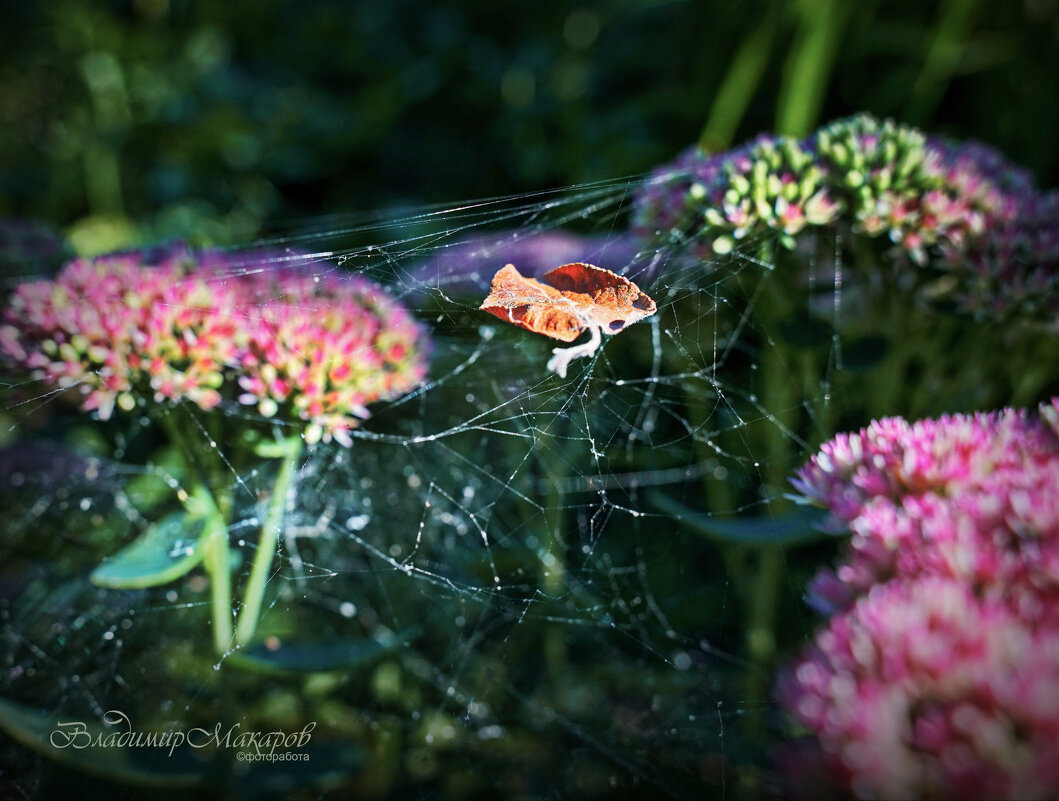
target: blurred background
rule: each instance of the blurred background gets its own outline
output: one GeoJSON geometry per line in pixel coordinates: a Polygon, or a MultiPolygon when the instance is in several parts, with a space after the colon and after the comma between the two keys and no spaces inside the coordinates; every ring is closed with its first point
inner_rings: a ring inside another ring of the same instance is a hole
{"type": "Polygon", "coordinates": [[[60,228],[86,254],[180,237],[196,243],[246,243],[277,222],[529,191],[643,173],[697,140],[718,151],[765,130],[802,136],[828,120],[863,109],[942,133],[985,140],[1032,169],[1043,187],[1056,184],[1059,80],[1059,11],[1054,0],[952,0],[931,4],[908,0],[781,0],[690,2],[643,0],[424,3],[299,0],[211,3],[180,0],[5,2],[0,73],[0,216],[43,219],[60,228]]]}
{"type": "MultiPolygon", "coordinates": [[[[330,640],[387,629],[415,641],[406,653],[342,677],[321,672],[297,680],[218,671],[195,642],[209,626],[205,602],[177,604],[167,586],[126,594],[98,589],[85,578],[131,522],[115,498],[149,511],[173,500],[159,437],[142,422],[106,426],[41,403],[40,422],[9,400],[16,423],[0,425],[104,456],[100,463],[18,446],[5,452],[19,470],[40,452],[39,483],[0,488],[26,501],[3,530],[7,598],[20,598],[10,623],[0,602],[1,642],[35,670],[0,675],[0,700],[13,698],[49,715],[98,713],[96,699],[121,698],[144,731],[175,719],[216,720],[237,710],[256,725],[296,730],[305,720],[321,720],[320,742],[335,752],[314,757],[313,779],[338,797],[642,797],[646,785],[670,795],[760,798],[771,787],[769,737],[780,728],[767,701],[772,642],[751,651],[760,632],[775,631],[784,656],[809,638],[817,623],[801,602],[812,571],[834,554],[832,541],[791,558],[766,544],[758,550],[599,502],[594,475],[614,478],[615,504],[625,503],[621,478],[655,475],[686,493],[678,499],[726,512],[760,511],[758,491],[765,482],[782,487],[795,462],[772,458],[767,477],[757,470],[761,452],[786,458],[803,443],[785,427],[803,399],[820,400],[828,388],[775,369],[786,349],[819,350],[827,372],[855,387],[851,413],[870,418],[856,401],[865,382],[847,348],[847,369],[830,371],[830,336],[823,343],[773,339],[764,325],[737,336],[739,345],[720,378],[743,418],[711,414],[702,332],[722,330],[712,294],[687,290],[687,276],[659,284],[662,316],[690,322],[667,350],[660,371],[673,379],[645,390],[610,375],[572,395],[539,388],[548,344],[503,329],[472,370],[484,315],[412,281],[403,288],[437,342],[432,375],[461,376],[372,422],[401,443],[358,441],[354,454],[327,448],[306,472],[298,517],[309,527],[329,514],[325,499],[345,496],[392,511],[379,544],[419,554],[425,507],[434,505],[420,558],[443,579],[410,580],[345,537],[302,544],[320,564],[338,567],[326,580],[284,594],[268,634],[310,630],[330,640]],[[492,551],[464,523],[462,497],[495,511],[492,551]],[[647,409],[668,409],[658,428],[676,444],[668,448],[632,448],[635,437],[656,424],[647,409]],[[596,439],[580,436],[571,397],[585,405],[596,439]],[[459,440],[415,442],[413,436],[463,426],[459,440]],[[690,463],[711,471],[664,477],[690,463]],[[403,631],[404,621],[431,621],[424,631],[403,631]],[[505,593],[492,591],[493,575],[504,575],[505,593]],[[126,644],[107,650],[117,626],[126,644]],[[43,503],[56,485],[63,502],[43,503]]],[[[249,245],[280,232],[332,232],[370,215],[398,219],[409,208],[460,206],[462,200],[526,194],[525,229],[555,227],[534,193],[618,178],[616,193],[695,142],[713,151],[727,150],[762,131],[804,136],[819,125],[861,110],[1000,149],[1048,188],[1059,182],[1059,0],[603,0],[427,3],[409,0],[0,0],[0,218],[42,221],[85,255],[182,239],[194,245],[249,245]]],[[[97,798],[114,798],[116,784],[86,785],[77,765],[60,776],[43,756],[0,738],[0,798],[11,774],[15,793],[89,787],[97,798]]],[[[644,376],[661,352],[659,323],[616,341],[613,375],[644,376]]],[[[939,343],[960,385],[987,386],[1001,371],[964,343],[964,327],[939,343]]],[[[206,788],[220,798],[277,795],[276,773],[254,769],[238,793],[217,781],[206,788]]],[[[1017,349],[990,345],[989,353],[1018,373],[1017,349]]],[[[11,233],[48,243],[48,230],[14,225],[11,233]]],[[[42,274],[42,243],[18,268],[42,274]]],[[[780,304],[757,299],[755,310],[767,323],[780,304]]],[[[0,272],[14,264],[0,225],[0,272]]],[[[195,575],[179,586],[191,598],[205,598],[195,575]]],[[[650,508],[633,481],[628,509],[650,508]]],[[[371,236],[407,236],[407,220],[371,236]]],[[[734,299],[756,296],[757,279],[745,290],[726,287],[734,299]]],[[[260,479],[237,461],[223,473],[260,479]]],[[[486,222],[508,223],[500,211],[484,211],[486,222]]],[[[610,218],[583,233],[609,234],[610,218]]],[[[216,416],[239,431],[242,415],[216,416]]],[[[960,408],[989,408],[968,394],[960,408]]]]}

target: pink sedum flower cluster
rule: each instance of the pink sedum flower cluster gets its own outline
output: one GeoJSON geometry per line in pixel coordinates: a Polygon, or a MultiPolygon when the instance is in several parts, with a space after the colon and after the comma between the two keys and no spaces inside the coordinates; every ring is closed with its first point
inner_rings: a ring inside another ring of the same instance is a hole
{"type": "Polygon", "coordinates": [[[846,556],[838,569],[822,571],[810,584],[810,603],[832,617],[807,653],[781,676],[777,694],[787,710],[813,733],[833,781],[858,797],[1048,798],[1059,792],[1059,398],[1032,415],[1010,409],[994,414],[957,415],[913,423],[891,418],[829,441],[798,474],[794,484],[809,499],[830,509],[831,527],[853,532],[846,556]]]}
{"type": "Polygon", "coordinates": [[[916,581],[878,584],[846,613],[833,617],[805,656],[779,679],[778,698],[797,719],[815,734],[831,779],[841,789],[861,798],[1051,798],[1059,787],[1059,626],[1034,626],[1001,600],[983,600],[964,582],[931,575],[916,581]]]}
{"type": "Polygon", "coordinates": [[[117,408],[128,411],[142,404],[187,401],[209,410],[227,398],[254,405],[267,418],[283,412],[307,422],[307,440],[334,439],[349,446],[349,431],[368,415],[367,404],[406,393],[425,379],[427,343],[425,334],[407,310],[377,285],[354,276],[333,276],[326,282],[306,271],[270,263],[266,253],[234,260],[213,252],[193,257],[185,253],[169,253],[150,265],[140,253],[73,260],[55,279],[22,283],[12,295],[0,326],[0,354],[46,384],[81,393],[80,407],[108,420],[117,408]]]}
{"type": "Polygon", "coordinates": [[[810,585],[809,602],[825,614],[843,610],[871,587],[894,578],[908,578],[927,573],[943,575],[968,582],[984,593],[1043,593],[1055,599],[1050,605],[1059,613],[1059,437],[1042,412],[1040,419],[1012,409],[993,414],[957,415],[910,423],[898,418],[882,419],[857,432],[834,437],[796,475],[792,483],[807,499],[830,510],[830,527],[852,532],[847,558],[838,569],[821,571],[810,585]]]}
{"type": "Polygon", "coordinates": [[[1032,181],[995,151],[978,143],[952,143],[930,139],[916,128],[862,114],[825,125],[811,137],[811,148],[840,196],[846,198],[846,211],[852,218],[854,231],[873,237],[885,236],[915,263],[923,267],[936,257],[939,265],[959,263],[971,243],[993,227],[1016,216],[1020,191],[1033,191],[1032,181]]]}

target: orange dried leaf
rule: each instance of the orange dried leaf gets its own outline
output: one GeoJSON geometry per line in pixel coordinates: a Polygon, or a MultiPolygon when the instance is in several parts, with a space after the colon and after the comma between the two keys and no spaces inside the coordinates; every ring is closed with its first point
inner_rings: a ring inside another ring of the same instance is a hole
{"type": "Polygon", "coordinates": [[[538,280],[522,276],[513,265],[507,265],[494,275],[490,293],[480,308],[502,319],[529,330],[566,342],[572,341],[587,328],[595,328],[612,335],[628,325],[656,312],[655,302],[627,279],[607,270],[584,263],[574,263],[561,266],[546,273],[538,280]]]}
{"type": "Polygon", "coordinates": [[[513,265],[508,264],[496,273],[492,281],[490,293],[479,308],[497,317],[529,330],[566,342],[574,340],[584,329],[584,324],[575,313],[575,307],[565,298],[561,292],[534,279],[522,276],[513,265]]]}
{"type": "Polygon", "coordinates": [[[613,335],[630,324],[655,313],[656,306],[653,300],[627,279],[607,270],[583,263],[571,263],[547,272],[538,280],[522,276],[510,263],[497,272],[493,279],[490,293],[480,308],[500,318],[531,331],[567,342],[574,340],[585,329],[590,329],[591,337],[588,342],[566,349],[555,349],[547,368],[565,378],[568,365],[572,360],[593,354],[601,344],[601,331],[613,335]]]}

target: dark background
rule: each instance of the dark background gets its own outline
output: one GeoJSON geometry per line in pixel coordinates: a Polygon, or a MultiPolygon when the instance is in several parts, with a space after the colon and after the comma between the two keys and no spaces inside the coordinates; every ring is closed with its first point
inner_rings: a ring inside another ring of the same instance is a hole
{"type": "MultiPolygon", "coordinates": [[[[669,160],[696,140],[721,151],[764,130],[803,136],[825,121],[864,110],[960,138],[977,137],[1034,171],[1041,186],[1057,185],[1059,6],[1049,0],[440,3],[261,0],[234,2],[0,2],[0,216],[45,220],[86,253],[184,238],[197,244],[249,244],[275,231],[342,229],[361,212],[395,217],[412,207],[632,178],[669,160]]],[[[339,566],[336,580],[297,588],[298,602],[270,618],[278,633],[303,625],[332,640],[375,624],[431,621],[402,656],[308,694],[300,680],[234,675],[225,686],[199,646],[209,626],[206,602],[175,615],[167,586],[130,597],[90,586],[86,577],[129,523],[105,501],[126,495],[148,510],[152,498],[123,473],[104,474],[80,485],[75,468],[59,459],[8,517],[7,594],[30,599],[11,628],[16,650],[44,643],[55,652],[43,661],[37,650],[25,664],[42,666],[37,677],[22,681],[12,672],[0,691],[53,716],[88,697],[127,699],[144,731],[166,720],[157,699],[174,699],[190,720],[214,720],[230,696],[261,725],[296,730],[307,718],[327,722],[319,740],[357,745],[359,762],[326,753],[310,767],[323,775],[333,764],[359,764],[332,787],[334,797],[592,797],[616,786],[635,798],[656,788],[688,796],[761,797],[774,758],[770,738],[786,730],[766,702],[771,673],[743,659],[752,607],[773,608],[780,659],[811,638],[818,622],[801,601],[806,581],[833,553],[832,543],[769,562],[755,550],[719,547],[708,536],[646,516],[600,515],[593,467],[566,394],[536,388],[544,371],[548,344],[502,329],[476,370],[378,418],[403,436],[467,425],[460,437],[409,448],[359,440],[353,454],[322,449],[323,469],[303,482],[299,511],[310,524],[324,511],[324,498],[363,495],[360,476],[376,477],[376,509],[395,506],[385,492],[400,487],[404,502],[372,536],[413,548],[427,497],[443,513],[463,510],[441,501],[432,481],[413,490],[405,469],[419,470],[455,499],[479,469],[512,479],[479,490],[497,510],[487,555],[497,557],[506,593],[447,592],[441,584],[414,580],[337,539],[304,540],[306,561],[339,566]],[[455,684],[505,727],[503,741],[483,739],[448,694],[455,684]],[[567,579],[536,573],[538,537],[570,545],[567,579]],[[164,610],[164,618],[141,613],[123,651],[100,647],[128,610],[164,610]],[[656,613],[636,603],[649,588],[675,630],[693,633],[685,642],[657,630],[656,613]],[[479,415],[534,432],[531,441],[479,432],[479,415]],[[426,748],[423,732],[451,723],[453,741],[426,748]],[[351,597],[362,611],[353,627],[331,612],[351,597]],[[41,495],[56,483],[73,500],[39,508],[41,495]],[[531,399],[509,424],[507,398],[531,399]],[[577,624],[615,615],[625,628],[577,624]],[[563,727],[539,715],[550,708],[565,710],[563,727]],[[673,669],[669,651],[679,648],[688,668],[673,669]],[[118,683],[125,675],[162,677],[151,682],[118,683]],[[582,559],[579,544],[591,541],[593,557],[582,559]],[[56,624],[71,632],[68,642],[54,636],[56,624]]],[[[607,397],[584,390],[598,442],[610,442],[648,405],[675,411],[673,448],[609,448],[601,475],[626,476],[698,463],[732,470],[720,497],[703,497],[708,474],[689,476],[677,498],[697,507],[758,512],[759,453],[786,490],[793,440],[778,423],[802,394],[800,375],[775,370],[779,356],[805,343],[772,343],[764,326],[740,336],[721,385],[739,414],[707,416],[714,388],[705,380],[638,388],[602,381],[607,397]],[[773,396],[761,375],[788,377],[773,396]],[[688,420],[706,432],[707,441],[685,437],[688,420]],[[735,458],[718,465],[708,443],[735,458]]],[[[150,430],[118,420],[111,428],[43,403],[43,423],[8,401],[21,426],[92,453],[86,443],[110,436],[121,445],[118,465],[157,461],[150,430]]],[[[711,355],[700,347],[701,331],[717,332],[711,293],[687,292],[677,277],[673,294],[656,296],[664,315],[687,321],[661,370],[674,378],[690,372],[704,380],[711,355]]],[[[964,327],[937,361],[939,374],[961,388],[1004,386],[996,361],[1019,377],[1018,348],[968,346],[964,327]]],[[[48,787],[85,789],[77,768],[64,773],[36,753],[0,740],[0,790],[12,774],[23,795],[47,797],[48,787]]],[[[475,302],[447,303],[432,330],[439,344],[434,375],[453,374],[479,339],[475,302]]],[[[486,588],[493,579],[475,534],[421,556],[461,587],[486,588]]],[[[645,325],[640,336],[616,337],[606,370],[642,376],[656,355],[645,325]]],[[[832,372],[852,388],[847,429],[868,422],[860,397],[869,384],[853,367],[832,372]]],[[[969,393],[950,406],[935,392],[934,407],[992,408],[969,393]]],[[[168,499],[172,490],[146,469],[143,484],[168,499]]],[[[630,508],[655,509],[648,498],[613,493],[630,508]]],[[[754,309],[766,323],[779,313],[757,299],[754,309]]],[[[109,460],[120,450],[109,439],[95,449],[109,460]]],[[[908,340],[932,343],[930,336],[906,332],[908,340]]]]}
{"type": "Polygon", "coordinates": [[[699,139],[718,150],[765,130],[802,135],[828,120],[863,109],[942,133],[985,140],[1032,169],[1044,187],[1056,184],[1059,10],[1053,0],[854,2],[673,2],[638,0],[431,3],[319,0],[198,3],[181,0],[4,2],[0,54],[0,215],[39,218],[62,228],[84,252],[182,237],[198,242],[248,243],[270,226],[328,215],[523,192],[643,173],[699,139]]]}

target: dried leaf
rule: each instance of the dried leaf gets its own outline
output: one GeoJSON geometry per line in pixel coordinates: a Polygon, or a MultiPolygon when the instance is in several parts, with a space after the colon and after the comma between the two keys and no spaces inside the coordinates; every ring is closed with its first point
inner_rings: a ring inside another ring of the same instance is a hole
{"type": "Polygon", "coordinates": [[[653,300],[627,279],[607,270],[584,263],[571,263],[547,272],[538,280],[522,276],[510,263],[497,272],[493,279],[490,293],[480,308],[499,318],[529,330],[566,342],[574,341],[586,328],[592,332],[592,340],[584,345],[566,350],[556,349],[548,368],[565,377],[566,365],[573,359],[595,352],[601,340],[600,333],[615,334],[629,325],[655,313],[656,306],[653,300]]]}
{"type": "Polygon", "coordinates": [[[614,334],[628,325],[655,313],[655,302],[629,280],[610,271],[584,263],[574,263],[561,266],[542,275],[539,280],[524,277],[510,264],[498,271],[493,280],[490,293],[480,308],[498,317],[535,332],[566,342],[571,341],[587,328],[598,327],[603,333],[614,334]]]}
{"type": "Polygon", "coordinates": [[[535,279],[523,277],[512,264],[508,264],[496,273],[493,279],[490,293],[480,308],[499,318],[534,332],[567,342],[574,340],[586,327],[577,312],[577,307],[558,290],[535,279]]]}

